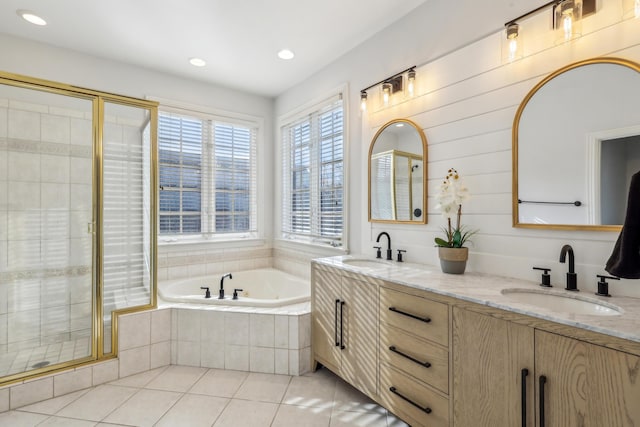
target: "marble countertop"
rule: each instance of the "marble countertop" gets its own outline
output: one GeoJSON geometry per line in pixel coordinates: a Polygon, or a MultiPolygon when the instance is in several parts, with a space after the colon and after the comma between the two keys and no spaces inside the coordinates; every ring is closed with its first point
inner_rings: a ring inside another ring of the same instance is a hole
{"type": "Polygon", "coordinates": [[[486,274],[470,272],[460,275],[442,273],[439,267],[412,263],[399,263],[392,261],[383,261],[364,256],[349,255],[315,259],[313,262],[349,271],[441,295],[509,311],[570,326],[584,329],[640,343],[640,299],[628,297],[608,297],[598,296],[590,292],[570,292],[559,286],[551,288],[542,288],[535,282],[486,274]],[[547,307],[514,301],[508,294],[503,294],[503,290],[516,289],[534,293],[553,293],[569,298],[590,301],[620,311],[620,315],[604,315],[578,314],[570,312],[555,311],[547,307]],[[377,264],[358,266],[348,264],[350,259],[375,261],[377,264]]]}

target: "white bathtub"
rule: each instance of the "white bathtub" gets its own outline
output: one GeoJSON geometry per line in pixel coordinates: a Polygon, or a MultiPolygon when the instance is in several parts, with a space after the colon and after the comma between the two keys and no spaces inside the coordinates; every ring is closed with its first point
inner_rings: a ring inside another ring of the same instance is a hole
{"type": "Polygon", "coordinates": [[[225,299],[218,300],[220,280],[222,274],[161,282],[158,286],[159,295],[163,300],[173,302],[220,305],[263,307],[277,307],[309,301],[310,297],[310,281],[286,273],[276,269],[268,268],[236,272],[231,270],[233,278],[224,278],[225,299]],[[237,288],[244,290],[238,293],[238,300],[232,300],[233,291],[237,288]],[[205,298],[205,290],[199,289],[203,287],[210,287],[211,298],[205,298]]]}

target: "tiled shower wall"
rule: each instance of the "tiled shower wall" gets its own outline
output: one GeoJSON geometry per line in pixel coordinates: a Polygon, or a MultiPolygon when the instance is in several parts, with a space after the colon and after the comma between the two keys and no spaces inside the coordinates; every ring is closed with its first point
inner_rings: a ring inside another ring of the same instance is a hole
{"type": "Polygon", "coordinates": [[[86,231],[86,224],[91,221],[92,167],[92,137],[91,114],[74,110],[0,99],[0,354],[89,336],[91,329],[91,237],[86,231]]]}

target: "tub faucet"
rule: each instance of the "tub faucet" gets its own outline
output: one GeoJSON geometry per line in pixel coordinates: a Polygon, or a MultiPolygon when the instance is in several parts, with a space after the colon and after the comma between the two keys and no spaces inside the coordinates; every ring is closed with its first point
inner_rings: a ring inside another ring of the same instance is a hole
{"type": "Polygon", "coordinates": [[[225,295],[224,288],[224,279],[227,277],[229,277],[229,279],[232,279],[232,274],[230,273],[226,273],[228,274],[223,275],[220,280],[220,284],[219,295],[218,299],[224,299],[225,295]]]}
{"type": "Polygon", "coordinates": [[[390,235],[386,232],[382,231],[377,237],[376,243],[377,242],[379,242],[382,236],[386,236],[388,240],[388,244],[386,254],[387,254],[386,259],[388,260],[392,260],[392,256],[391,241],[390,235]]]}
{"type": "Polygon", "coordinates": [[[569,262],[568,271],[566,275],[566,290],[573,291],[579,291],[577,288],[577,275],[575,272],[575,266],[574,253],[573,248],[569,245],[564,245],[561,250],[559,261],[560,262],[565,264],[567,252],[569,255],[569,262]]]}

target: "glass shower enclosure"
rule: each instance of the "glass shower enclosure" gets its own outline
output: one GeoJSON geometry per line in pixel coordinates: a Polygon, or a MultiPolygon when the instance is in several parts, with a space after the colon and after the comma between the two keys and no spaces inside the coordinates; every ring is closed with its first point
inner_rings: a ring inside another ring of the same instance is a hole
{"type": "Polygon", "coordinates": [[[155,290],[155,159],[157,107],[155,103],[0,72],[0,385],[56,370],[115,356],[117,352],[117,314],[154,307],[156,303],[155,290]]]}

